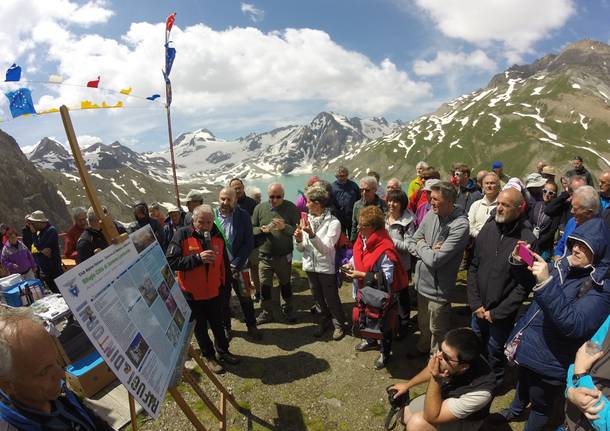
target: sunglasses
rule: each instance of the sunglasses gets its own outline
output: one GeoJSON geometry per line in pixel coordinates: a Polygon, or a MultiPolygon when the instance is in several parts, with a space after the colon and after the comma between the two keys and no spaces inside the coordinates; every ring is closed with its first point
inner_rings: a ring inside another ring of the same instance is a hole
{"type": "Polygon", "coordinates": [[[269,199],[275,200],[276,199],[282,199],[283,197],[284,196],[276,195],[269,195],[269,199]]]}
{"type": "Polygon", "coordinates": [[[441,350],[440,350],[442,358],[448,363],[453,363],[460,364],[460,362],[459,360],[455,360],[449,357],[449,356],[445,351],[441,350]]]}
{"type": "Polygon", "coordinates": [[[548,194],[552,196],[556,195],[556,192],[554,191],[549,190],[545,189],[544,190],[543,188],[542,193],[546,195],[547,194],[548,194]]]}

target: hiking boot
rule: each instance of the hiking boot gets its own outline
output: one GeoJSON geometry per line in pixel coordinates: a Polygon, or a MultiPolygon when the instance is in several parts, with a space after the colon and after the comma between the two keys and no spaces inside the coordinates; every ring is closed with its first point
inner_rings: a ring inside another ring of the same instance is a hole
{"type": "Polygon", "coordinates": [[[344,329],[342,327],[339,327],[335,328],[332,335],[332,339],[335,341],[338,341],[342,339],[345,335],[344,329]]]}
{"type": "Polygon", "coordinates": [[[232,332],[231,328],[224,327],[224,333],[227,340],[227,341],[231,341],[232,337],[232,332]]]}
{"type": "Polygon", "coordinates": [[[374,364],[374,369],[379,370],[385,368],[389,360],[389,356],[383,353],[381,353],[379,357],[377,359],[374,364]]]}
{"type": "Polygon", "coordinates": [[[379,350],[380,348],[379,344],[376,342],[370,343],[366,340],[362,340],[359,344],[355,346],[355,350],[361,352],[363,352],[373,350],[379,350]]]}
{"type": "Polygon", "coordinates": [[[236,356],[227,351],[228,352],[219,352],[216,354],[216,358],[220,361],[230,365],[235,365],[239,363],[240,363],[240,358],[236,356]]]}
{"type": "Polygon", "coordinates": [[[248,336],[253,339],[253,340],[258,341],[262,340],[263,336],[261,331],[255,326],[249,326],[247,329],[248,336]]]}
{"type": "Polygon", "coordinates": [[[326,319],[323,319],[318,325],[316,329],[313,333],[313,337],[319,338],[329,329],[330,325],[330,321],[326,319]]]}
{"type": "Polygon", "coordinates": [[[225,368],[213,357],[204,357],[204,360],[206,365],[213,373],[218,374],[222,374],[225,372],[225,368]]]}
{"type": "Polygon", "coordinates": [[[309,310],[311,314],[316,315],[322,315],[321,310],[318,304],[314,304],[309,310]]]}
{"type": "Polygon", "coordinates": [[[262,324],[269,323],[274,321],[274,318],[272,312],[267,310],[263,309],[260,313],[256,319],[256,322],[257,326],[262,324]]]}

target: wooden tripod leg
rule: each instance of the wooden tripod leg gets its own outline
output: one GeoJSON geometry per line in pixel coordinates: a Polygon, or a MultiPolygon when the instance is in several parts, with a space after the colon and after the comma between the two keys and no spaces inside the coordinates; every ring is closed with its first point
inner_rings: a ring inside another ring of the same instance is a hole
{"type": "Polygon", "coordinates": [[[173,387],[168,389],[169,392],[175,401],[193,425],[197,431],[208,431],[188,405],[184,399],[176,388],[177,387],[173,387]]]}
{"type": "Polygon", "coordinates": [[[191,345],[189,348],[189,355],[199,366],[221,393],[224,394],[229,402],[237,411],[242,412],[243,408],[239,405],[231,393],[228,392],[224,386],[207,366],[199,354],[195,350],[191,345]]]}
{"type": "Polygon", "coordinates": [[[225,395],[222,391],[220,394],[219,409],[220,407],[221,416],[220,427],[220,431],[226,431],[226,397],[225,395]]]}
{"type": "Polygon", "coordinates": [[[215,405],[205,393],[201,387],[197,383],[189,372],[185,370],[183,373],[183,379],[196,393],[204,402],[217,419],[221,420],[222,414],[215,405]]]}
{"type": "Polygon", "coordinates": [[[135,405],[135,401],[132,395],[130,394],[128,395],[129,405],[130,415],[131,421],[131,425],[132,431],[137,431],[138,429],[137,417],[135,405]]]}

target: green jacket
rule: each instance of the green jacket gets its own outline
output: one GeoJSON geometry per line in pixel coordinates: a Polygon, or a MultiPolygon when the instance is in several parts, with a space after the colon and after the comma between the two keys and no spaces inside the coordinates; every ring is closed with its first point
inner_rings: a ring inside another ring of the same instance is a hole
{"type": "Polygon", "coordinates": [[[300,214],[296,206],[290,201],[284,200],[282,204],[276,208],[272,208],[270,202],[262,202],[255,207],[252,217],[253,232],[255,236],[260,252],[274,256],[281,256],[289,254],[293,251],[293,234],[297,225],[300,220],[300,214]],[[262,233],[260,227],[270,224],[273,218],[282,218],[285,223],[285,227],[282,231],[274,230],[269,233],[262,233]]]}

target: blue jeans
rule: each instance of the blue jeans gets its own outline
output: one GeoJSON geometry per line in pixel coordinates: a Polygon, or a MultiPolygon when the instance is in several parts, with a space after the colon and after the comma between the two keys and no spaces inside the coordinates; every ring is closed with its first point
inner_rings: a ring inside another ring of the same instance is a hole
{"type": "Polygon", "coordinates": [[[507,360],[504,354],[504,346],[514,325],[514,319],[503,319],[495,321],[491,323],[484,319],[479,319],[473,313],[471,324],[472,329],[482,341],[483,352],[496,376],[496,389],[503,383],[505,368],[507,360]]]}
{"type": "Polygon", "coordinates": [[[542,431],[548,423],[553,410],[554,405],[558,398],[562,396],[564,385],[560,382],[549,381],[543,376],[519,365],[518,374],[518,381],[515,396],[510,407],[511,412],[516,416],[521,414],[529,402],[531,403],[531,410],[524,431],[542,431]]]}

